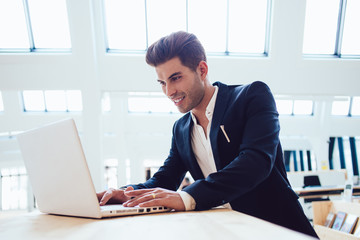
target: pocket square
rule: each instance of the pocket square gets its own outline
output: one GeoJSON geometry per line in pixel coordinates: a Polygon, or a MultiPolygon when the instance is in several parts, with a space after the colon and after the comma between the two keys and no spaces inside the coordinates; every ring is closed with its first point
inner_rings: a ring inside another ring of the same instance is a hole
{"type": "Polygon", "coordinates": [[[230,143],[230,140],[224,128],[224,125],[220,125],[220,127],[224,135],[227,140],[228,143],[230,143]]]}

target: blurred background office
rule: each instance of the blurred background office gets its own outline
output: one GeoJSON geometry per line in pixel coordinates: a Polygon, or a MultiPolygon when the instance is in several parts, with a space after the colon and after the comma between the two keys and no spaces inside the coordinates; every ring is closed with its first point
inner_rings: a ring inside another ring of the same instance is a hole
{"type": "Polygon", "coordinates": [[[161,37],[175,31],[182,30],[196,34],[208,53],[209,77],[211,82],[220,81],[229,84],[245,84],[258,80],[263,81],[269,85],[275,97],[280,116],[281,134],[287,171],[294,187],[301,187],[303,183],[302,172],[319,174],[322,185],[343,185],[346,179],[355,179],[359,175],[360,121],[360,1],[355,0],[132,0],[0,0],[0,211],[33,209],[33,199],[26,172],[16,140],[16,133],[66,118],[75,118],[96,190],[140,182],[151,176],[166,158],[170,147],[172,126],[175,121],[182,116],[175,107],[161,92],[154,69],[146,65],[144,57],[147,47],[161,37]],[[342,173],[340,177],[325,174],[332,170],[342,173]]]}

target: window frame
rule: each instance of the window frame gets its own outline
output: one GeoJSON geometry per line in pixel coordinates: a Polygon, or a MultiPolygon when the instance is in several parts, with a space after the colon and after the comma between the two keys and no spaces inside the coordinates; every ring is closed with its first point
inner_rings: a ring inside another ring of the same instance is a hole
{"type": "Polygon", "coordinates": [[[354,54],[347,54],[343,55],[341,52],[343,36],[345,20],[346,10],[347,4],[347,0],[339,0],[339,7],[337,25],[336,36],[334,49],[334,53],[332,54],[316,54],[302,53],[304,58],[333,58],[352,59],[360,59],[360,55],[354,54]]]}
{"type": "MultiPolygon", "coordinates": [[[[282,100],[291,101],[291,113],[289,114],[285,114],[278,112],[280,117],[314,117],[315,115],[315,100],[312,98],[311,98],[304,96],[298,96],[280,95],[275,95],[274,97],[276,105],[277,105],[277,101],[282,100]],[[295,106],[295,102],[297,101],[311,101],[312,103],[311,110],[311,114],[304,114],[296,113],[294,112],[295,106]]],[[[277,108],[279,107],[277,106],[276,106],[277,108]]]]}
{"type": "MultiPolygon", "coordinates": [[[[29,44],[29,48],[0,48],[0,53],[70,53],[72,52],[72,48],[36,48],[35,45],[33,33],[32,29],[32,25],[30,15],[28,0],[22,0],[23,5],[24,9],[25,19],[29,44]]],[[[65,5],[66,3],[67,5],[66,0],[65,0],[65,5]]]]}
{"type": "Polygon", "coordinates": [[[72,113],[70,114],[82,113],[83,111],[83,102],[81,102],[82,106],[82,110],[69,110],[69,105],[70,105],[68,101],[68,95],[67,95],[69,91],[80,91],[81,98],[82,96],[82,91],[77,89],[70,89],[72,90],[67,89],[65,90],[58,90],[60,91],[64,91],[65,95],[66,106],[66,110],[48,110],[45,93],[47,92],[45,91],[54,91],[52,90],[29,90],[32,91],[41,91],[43,96],[44,108],[44,110],[27,110],[25,106],[25,101],[24,97],[23,92],[28,90],[24,90],[20,92],[20,96],[22,104],[22,112],[25,113],[56,113],[60,114],[65,113],[72,113]]]}
{"type": "MultiPolygon", "coordinates": [[[[243,57],[269,57],[270,41],[270,37],[271,19],[273,0],[267,0],[267,6],[265,28],[265,32],[264,53],[246,53],[230,52],[228,51],[229,33],[229,0],[226,0],[226,10],[227,8],[226,17],[226,42],[224,47],[225,51],[221,52],[207,52],[207,56],[220,56],[243,57]]],[[[105,0],[102,0],[102,13],[103,27],[104,31],[103,33],[105,41],[105,52],[108,54],[135,54],[133,55],[140,54],[145,54],[149,46],[148,35],[148,28],[147,7],[147,0],[144,0],[145,8],[145,18],[146,40],[146,46],[145,50],[131,50],[115,49],[109,48],[108,39],[107,29],[106,24],[105,0]]],[[[186,30],[188,33],[188,1],[190,0],[186,0],[186,30]]]]}

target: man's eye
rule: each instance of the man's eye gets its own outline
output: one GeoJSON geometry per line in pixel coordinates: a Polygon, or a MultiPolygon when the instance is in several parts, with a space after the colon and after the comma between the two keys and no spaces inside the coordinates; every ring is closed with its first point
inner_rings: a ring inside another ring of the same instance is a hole
{"type": "Polygon", "coordinates": [[[159,81],[159,84],[163,86],[165,85],[165,82],[161,81],[159,81]]]}
{"type": "Polygon", "coordinates": [[[181,79],[181,76],[176,76],[172,78],[172,81],[175,81],[181,79]]]}

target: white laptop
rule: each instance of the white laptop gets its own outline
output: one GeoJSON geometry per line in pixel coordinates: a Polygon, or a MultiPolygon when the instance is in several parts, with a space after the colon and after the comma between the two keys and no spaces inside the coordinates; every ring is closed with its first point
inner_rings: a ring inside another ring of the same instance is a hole
{"type": "Polygon", "coordinates": [[[17,135],[17,140],[19,144],[33,191],[38,207],[41,212],[53,214],[83,217],[96,218],[164,212],[172,210],[161,206],[143,208],[139,207],[124,207],[120,204],[114,205],[99,206],[99,204],[81,144],[75,123],[73,119],[69,119],[57,122],[35,129],[17,135]]]}

